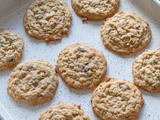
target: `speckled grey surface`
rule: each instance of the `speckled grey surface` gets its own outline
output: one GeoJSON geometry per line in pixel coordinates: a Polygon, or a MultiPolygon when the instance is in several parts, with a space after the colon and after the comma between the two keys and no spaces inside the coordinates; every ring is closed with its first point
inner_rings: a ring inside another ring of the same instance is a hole
{"type": "Polygon", "coordinates": [[[13,120],[13,119],[8,112],[2,105],[4,104],[2,103],[0,103],[0,120],[13,120]]]}
{"type": "MultiPolygon", "coordinates": [[[[81,19],[74,12],[71,6],[70,0],[62,0],[68,3],[70,8],[73,15],[73,19],[72,24],[69,35],[64,37],[61,42],[51,43],[47,44],[42,41],[37,41],[30,37],[24,32],[23,25],[22,20],[23,22],[23,16],[27,8],[27,7],[23,5],[28,5],[32,0],[27,0],[27,2],[24,0],[0,0],[6,4],[6,2],[11,3],[11,5],[5,5],[7,6],[11,6],[9,10],[7,9],[2,11],[6,6],[0,3],[0,28],[9,29],[13,30],[19,34],[24,38],[25,45],[24,50],[24,54],[21,62],[31,59],[41,59],[48,60],[54,67],[56,62],[59,52],[66,46],[73,43],[80,42],[88,44],[93,46],[98,49],[103,51],[105,56],[108,61],[108,70],[107,75],[110,76],[128,80],[133,82],[132,76],[131,65],[135,58],[135,57],[139,55],[142,51],[136,54],[128,56],[122,57],[110,51],[103,46],[100,35],[100,26],[102,25],[102,21],[98,22],[89,22],[82,24],[81,19]],[[15,13],[7,17],[11,11],[15,13]],[[18,7],[21,10],[16,11],[18,7]]],[[[74,102],[74,103],[82,106],[86,113],[90,115],[91,120],[98,120],[95,116],[92,111],[90,101],[90,96],[94,89],[90,90],[79,90],[69,89],[60,78],[60,83],[58,89],[54,98],[51,102],[35,107],[31,107],[22,103],[18,103],[13,100],[7,93],[6,87],[8,82],[7,76],[12,72],[9,70],[7,71],[0,71],[0,100],[4,108],[9,112],[11,116],[13,116],[14,120],[36,120],[41,112],[50,106],[56,104],[61,101],[68,102],[74,102]]],[[[148,21],[152,29],[153,35],[152,40],[147,49],[156,49],[160,48],[160,8],[156,3],[151,0],[121,0],[120,8],[119,11],[134,12],[138,14],[148,21]]],[[[156,94],[152,94],[142,91],[145,102],[144,106],[140,115],[139,120],[160,120],[159,107],[160,109],[160,93],[156,94]]]]}

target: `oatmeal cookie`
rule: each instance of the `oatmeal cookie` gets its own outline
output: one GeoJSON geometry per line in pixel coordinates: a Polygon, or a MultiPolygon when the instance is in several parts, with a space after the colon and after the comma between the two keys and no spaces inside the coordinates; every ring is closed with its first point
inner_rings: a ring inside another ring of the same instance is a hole
{"type": "Polygon", "coordinates": [[[132,70],[134,81],[135,84],[145,90],[152,93],[160,92],[160,50],[147,50],[136,58],[132,65],[132,70]]]}
{"type": "Polygon", "coordinates": [[[139,115],[144,102],[142,95],[138,88],[133,84],[129,82],[123,80],[119,80],[115,78],[106,77],[106,81],[102,83],[97,87],[93,93],[91,98],[92,108],[95,113],[100,119],[101,120],[136,120],[136,119],[139,115]]]}
{"type": "Polygon", "coordinates": [[[89,88],[93,88],[93,87],[98,85],[101,81],[105,75],[107,70],[107,62],[102,52],[102,51],[97,50],[91,46],[80,43],[78,43],[70,45],[60,52],[57,63],[56,67],[56,71],[60,74],[61,77],[66,83],[69,87],[78,89],[89,88]]]}
{"type": "Polygon", "coordinates": [[[72,6],[74,10],[77,14],[83,18],[83,20],[101,20],[112,16],[117,12],[119,5],[120,0],[72,0],[72,6]]]}
{"type": "Polygon", "coordinates": [[[9,81],[7,89],[10,96],[11,96],[17,101],[26,103],[32,106],[38,105],[51,100],[53,97],[55,93],[58,86],[58,78],[53,68],[47,61],[37,60],[29,60],[31,61],[27,61],[20,64],[15,68],[9,76],[9,81]]]}
{"type": "Polygon", "coordinates": [[[85,115],[84,111],[82,110],[81,110],[80,106],[78,106],[72,103],[58,103],[60,104],[51,107],[45,110],[40,116],[38,120],[90,120],[89,116],[85,115]]]}
{"type": "Polygon", "coordinates": [[[104,46],[105,46],[113,51],[117,53],[127,55],[125,54],[135,53],[141,50],[146,47],[149,43],[151,39],[151,30],[148,23],[134,13],[127,13],[121,12],[114,15],[114,16],[108,19],[107,20],[101,28],[101,35],[104,46]]]}
{"type": "Polygon", "coordinates": [[[59,0],[35,0],[28,8],[25,15],[24,16],[24,27],[26,32],[31,36],[36,38],[37,39],[42,39],[46,41],[47,42],[58,40],[61,40],[63,35],[68,34],[72,16],[68,6],[66,3],[62,2],[59,0]]]}
{"type": "Polygon", "coordinates": [[[23,47],[24,45],[22,37],[21,37],[15,33],[13,31],[0,29],[0,70],[10,69],[11,68],[16,65],[17,65],[21,58],[23,53],[23,47]]]}

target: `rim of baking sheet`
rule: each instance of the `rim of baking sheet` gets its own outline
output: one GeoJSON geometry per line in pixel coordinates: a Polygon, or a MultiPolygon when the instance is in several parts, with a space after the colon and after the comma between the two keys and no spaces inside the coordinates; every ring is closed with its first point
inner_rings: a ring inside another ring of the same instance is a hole
{"type": "Polygon", "coordinates": [[[160,6],[160,0],[154,0],[154,2],[160,6]]]}
{"type": "Polygon", "coordinates": [[[3,104],[0,104],[0,120],[13,120],[13,119],[9,114],[6,109],[1,105],[3,104]]]}

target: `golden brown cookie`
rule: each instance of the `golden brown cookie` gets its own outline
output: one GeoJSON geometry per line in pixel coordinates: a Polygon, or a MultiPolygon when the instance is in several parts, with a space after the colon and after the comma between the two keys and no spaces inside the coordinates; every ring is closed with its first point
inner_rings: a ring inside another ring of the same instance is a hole
{"type": "Polygon", "coordinates": [[[26,103],[32,106],[34,106],[46,102],[50,101],[53,97],[57,89],[58,85],[58,78],[53,67],[48,63],[50,62],[39,60],[29,60],[31,61],[27,61],[20,64],[15,68],[9,76],[9,81],[7,89],[10,96],[17,101],[26,103]]]}
{"type": "Polygon", "coordinates": [[[91,98],[92,108],[94,112],[100,119],[101,120],[136,120],[136,119],[139,115],[144,102],[142,95],[138,88],[133,84],[129,82],[122,80],[121,80],[114,78],[106,77],[106,81],[102,83],[97,87],[93,93],[91,98]]]}
{"type": "Polygon", "coordinates": [[[135,84],[145,90],[149,92],[154,93],[160,92],[160,50],[147,50],[136,58],[132,65],[132,70],[134,81],[135,84]]]}
{"type": "Polygon", "coordinates": [[[117,53],[127,55],[125,54],[135,53],[141,50],[146,47],[149,43],[151,39],[151,30],[148,23],[134,13],[129,13],[119,12],[112,17],[108,19],[107,20],[101,28],[101,35],[104,46],[105,46],[109,49],[117,53]]]}
{"type": "Polygon", "coordinates": [[[72,6],[74,10],[77,14],[83,18],[83,21],[88,20],[86,19],[91,20],[101,20],[112,16],[117,12],[119,5],[120,0],[72,0],[71,3],[72,1],[72,6]]]}
{"type": "Polygon", "coordinates": [[[102,52],[103,51],[96,50],[94,47],[80,43],[76,43],[68,46],[63,50],[60,52],[57,63],[56,68],[56,70],[69,87],[77,89],[89,88],[93,88],[93,87],[98,85],[102,80],[106,73],[107,69],[107,62],[102,52]]]}
{"type": "Polygon", "coordinates": [[[40,116],[38,120],[90,120],[89,116],[85,115],[84,111],[82,110],[81,110],[80,106],[78,106],[72,103],[58,103],[60,104],[51,107],[45,110],[40,116]]]}
{"type": "Polygon", "coordinates": [[[59,0],[35,0],[28,8],[25,15],[24,16],[24,27],[26,32],[31,36],[37,39],[42,39],[46,41],[47,42],[58,40],[61,40],[64,35],[67,34],[68,34],[72,16],[68,6],[66,3],[62,2],[59,0]]]}
{"type": "Polygon", "coordinates": [[[17,65],[21,58],[23,53],[23,47],[24,45],[22,37],[21,37],[12,31],[8,30],[0,29],[0,70],[10,69],[11,68],[16,65],[17,65]]]}

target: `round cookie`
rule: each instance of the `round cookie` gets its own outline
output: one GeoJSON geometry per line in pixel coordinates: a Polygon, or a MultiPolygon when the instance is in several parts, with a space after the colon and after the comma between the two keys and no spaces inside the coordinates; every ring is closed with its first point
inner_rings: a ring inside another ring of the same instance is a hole
{"type": "Polygon", "coordinates": [[[93,88],[93,87],[98,85],[101,81],[105,75],[107,70],[107,62],[102,52],[102,51],[97,50],[91,46],[80,43],[78,43],[67,46],[65,49],[60,52],[57,63],[56,67],[56,71],[60,74],[61,77],[66,83],[69,87],[77,89],[89,88],[93,88]]]}
{"type": "Polygon", "coordinates": [[[125,54],[135,53],[141,50],[146,47],[149,43],[151,39],[151,30],[148,23],[134,13],[127,13],[121,12],[114,15],[114,16],[108,19],[107,20],[101,28],[101,35],[104,46],[105,46],[109,49],[117,53],[127,55],[125,54]]]}
{"type": "Polygon", "coordinates": [[[15,99],[16,101],[23,102],[32,106],[34,106],[46,102],[50,101],[53,97],[55,93],[58,86],[58,78],[53,67],[48,63],[50,62],[39,60],[29,60],[31,61],[27,61],[20,64],[15,68],[9,76],[9,82],[7,88],[9,95],[15,99]]]}
{"type": "Polygon", "coordinates": [[[101,120],[136,120],[136,119],[139,115],[142,107],[144,103],[141,92],[139,90],[135,85],[129,82],[123,80],[119,80],[114,78],[106,77],[106,81],[102,83],[97,87],[93,93],[91,98],[92,108],[94,112],[100,119],[101,120]]]}
{"type": "Polygon", "coordinates": [[[119,5],[120,0],[72,0],[71,3],[72,1],[72,6],[74,10],[78,15],[82,17],[84,21],[88,19],[89,20],[101,20],[112,16],[117,12],[119,5]]]}
{"type": "Polygon", "coordinates": [[[80,106],[78,106],[72,103],[58,103],[60,104],[51,107],[45,110],[40,116],[38,120],[90,120],[89,116],[85,115],[84,111],[82,110],[81,110],[80,106]]]}
{"type": "Polygon", "coordinates": [[[68,34],[72,16],[68,6],[66,3],[62,2],[59,0],[35,0],[28,8],[25,15],[24,16],[24,26],[25,30],[30,36],[35,38],[38,39],[42,39],[46,41],[47,42],[59,40],[61,40],[63,35],[68,34]]]}
{"type": "Polygon", "coordinates": [[[0,29],[0,70],[4,70],[9,69],[15,66],[16,65],[17,65],[21,58],[23,53],[23,47],[24,45],[22,37],[21,37],[15,33],[13,31],[0,29]]]}
{"type": "Polygon", "coordinates": [[[145,90],[152,93],[160,92],[160,50],[147,50],[136,58],[132,65],[132,70],[134,81],[135,84],[145,90]]]}

